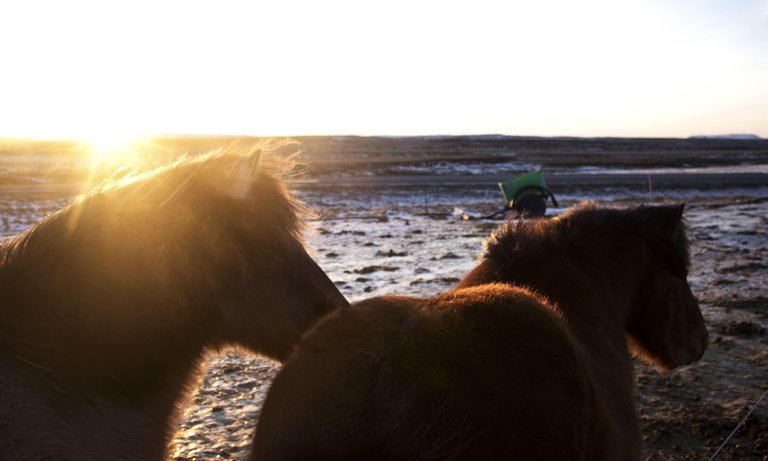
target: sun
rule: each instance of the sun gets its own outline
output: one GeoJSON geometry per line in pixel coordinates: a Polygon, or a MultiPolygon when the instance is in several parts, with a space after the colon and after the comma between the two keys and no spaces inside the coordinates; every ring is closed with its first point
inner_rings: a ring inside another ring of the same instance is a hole
{"type": "Polygon", "coordinates": [[[102,130],[87,133],[83,133],[75,138],[79,143],[83,158],[88,164],[89,171],[87,181],[89,185],[105,174],[109,175],[118,171],[127,171],[146,166],[147,152],[152,150],[154,143],[154,137],[143,133],[126,131],[102,130]]]}
{"type": "Polygon", "coordinates": [[[131,163],[135,154],[135,147],[142,138],[138,135],[133,133],[100,131],[99,133],[95,133],[80,137],[81,141],[84,143],[93,163],[96,164],[116,164],[131,163]]]}
{"type": "Polygon", "coordinates": [[[74,137],[79,144],[88,168],[87,174],[84,180],[84,186],[86,191],[94,184],[99,182],[104,177],[122,171],[131,171],[141,164],[141,156],[143,145],[149,138],[143,135],[121,131],[98,130],[100,131],[84,134],[74,137]]]}

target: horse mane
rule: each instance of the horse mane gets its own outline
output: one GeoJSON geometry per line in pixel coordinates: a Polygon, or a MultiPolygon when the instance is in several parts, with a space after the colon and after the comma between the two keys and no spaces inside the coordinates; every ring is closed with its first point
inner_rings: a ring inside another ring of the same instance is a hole
{"type": "Polygon", "coordinates": [[[605,262],[605,256],[628,245],[635,245],[641,238],[650,243],[673,267],[679,274],[687,274],[690,259],[684,221],[680,220],[681,206],[640,206],[625,209],[600,206],[595,202],[587,201],[579,204],[559,216],[549,219],[520,220],[516,222],[506,222],[493,231],[490,237],[485,240],[480,260],[489,260],[505,266],[519,266],[561,254],[573,254],[588,260],[605,262]]]}
{"type": "MultiPolygon", "coordinates": [[[[272,188],[270,201],[264,204],[273,206],[275,212],[268,215],[277,218],[275,225],[285,230],[294,238],[301,242],[307,219],[315,216],[290,190],[289,186],[297,181],[298,169],[293,157],[281,154],[285,147],[295,143],[287,141],[261,141],[249,150],[218,150],[194,157],[185,155],[170,163],[147,171],[132,170],[117,178],[108,178],[74,199],[71,204],[45,217],[36,225],[21,234],[5,239],[0,250],[0,266],[12,265],[17,260],[30,256],[30,249],[38,245],[48,247],[62,237],[75,234],[82,223],[110,219],[110,214],[123,216],[142,208],[167,209],[170,214],[176,205],[186,202],[203,211],[222,200],[222,196],[231,198],[230,202],[241,202],[246,212],[249,207],[245,199],[254,184],[260,183],[272,188]],[[207,193],[201,194],[194,191],[204,183],[207,193]],[[109,200],[109,207],[94,204],[109,200]]],[[[248,215],[241,218],[254,219],[248,215]]]]}

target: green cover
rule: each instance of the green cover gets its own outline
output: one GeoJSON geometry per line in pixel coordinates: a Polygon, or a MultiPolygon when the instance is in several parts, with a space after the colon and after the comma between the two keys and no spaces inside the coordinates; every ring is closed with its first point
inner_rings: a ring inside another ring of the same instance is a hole
{"type": "Polygon", "coordinates": [[[498,184],[501,190],[505,201],[505,205],[510,207],[514,206],[514,202],[531,195],[539,195],[547,198],[550,194],[548,190],[543,176],[540,171],[535,170],[498,184]]]}

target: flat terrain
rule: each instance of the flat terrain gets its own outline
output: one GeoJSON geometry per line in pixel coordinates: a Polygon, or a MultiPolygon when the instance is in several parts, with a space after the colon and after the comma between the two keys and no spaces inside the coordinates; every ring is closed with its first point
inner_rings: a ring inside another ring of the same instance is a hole
{"type": "MultiPolygon", "coordinates": [[[[754,172],[734,173],[712,172],[682,173],[665,171],[650,173],[556,173],[547,175],[546,180],[550,187],[586,186],[597,187],[614,186],[646,188],[655,186],[696,187],[707,187],[760,186],[768,183],[768,172],[754,172]]],[[[418,175],[333,177],[318,179],[314,184],[318,186],[337,187],[395,187],[436,185],[493,186],[510,178],[509,174],[479,174],[475,175],[452,175],[430,176],[418,175]]]]}
{"type": "MultiPolygon", "coordinates": [[[[308,243],[316,259],[351,301],[383,294],[434,295],[450,288],[472,267],[486,237],[501,221],[481,219],[462,220],[458,216],[477,217],[499,210],[503,202],[495,182],[540,167],[561,205],[549,213],[553,215],[582,200],[596,200],[620,207],[651,202],[685,202],[692,249],[691,283],[709,326],[711,343],[701,362],[663,375],[637,361],[636,366],[636,394],[646,458],[664,460],[707,459],[768,387],[768,227],[768,141],[527,138],[487,136],[411,138],[301,138],[303,152],[296,159],[305,165],[304,181],[293,185],[299,195],[321,218],[312,222],[308,243]]],[[[180,425],[173,454],[177,460],[237,459],[245,453],[264,397],[278,364],[234,353],[210,358],[209,368],[180,425]]],[[[77,143],[46,144],[0,141],[0,227],[4,236],[20,232],[88,188],[86,176],[109,177],[115,166],[104,165],[94,169],[77,143]]],[[[768,401],[761,403],[717,459],[765,461],[768,451],[768,401]]],[[[156,165],[183,152],[194,154],[218,147],[249,145],[254,139],[214,137],[210,138],[168,138],[145,144],[135,162],[140,168],[156,165]]]]}

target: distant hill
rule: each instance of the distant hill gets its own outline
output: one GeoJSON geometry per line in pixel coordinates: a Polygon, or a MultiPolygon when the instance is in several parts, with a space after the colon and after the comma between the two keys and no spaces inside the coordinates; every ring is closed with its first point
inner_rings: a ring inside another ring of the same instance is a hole
{"type": "MultiPolygon", "coordinates": [[[[568,171],[584,168],[644,168],[719,167],[768,164],[768,140],[752,135],[703,136],[686,138],[631,138],[597,137],[589,138],[487,135],[390,137],[384,136],[299,136],[294,138],[301,145],[288,148],[286,154],[300,150],[296,160],[307,168],[307,177],[316,178],[347,176],[381,176],[434,174],[439,171],[487,171],[515,173],[536,168],[552,171],[568,171]]],[[[96,164],[89,145],[76,141],[51,141],[8,139],[0,138],[0,185],[80,183],[84,178],[99,179],[112,175],[126,162],[143,169],[151,168],[183,155],[195,155],[218,149],[250,148],[260,139],[246,136],[200,136],[166,135],[137,141],[125,147],[130,155],[106,157],[96,164]]]]}
{"type": "Polygon", "coordinates": [[[719,139],[742,140],[761,140],[761,137],[753,134],[724,134],[722,135],[700,135],[690,136],[689,139],[719,139]]]}

